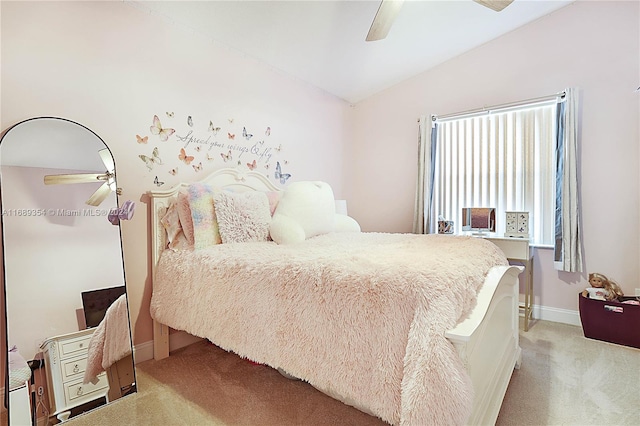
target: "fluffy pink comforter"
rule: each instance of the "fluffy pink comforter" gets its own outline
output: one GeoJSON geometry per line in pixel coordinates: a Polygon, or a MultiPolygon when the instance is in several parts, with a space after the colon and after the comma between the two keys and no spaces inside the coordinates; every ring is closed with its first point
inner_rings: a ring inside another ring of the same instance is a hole
{"type": "Polygon", "coordinates": [[[123,294],[108,308],[103,319],[96,328],[89,343],[87,363],[84,376],[83,383],[87,383],[95,381],[97,376],[119,360],[132,353],[132,348],[130,334],[126,295],[123,294]]]}
{"type": "Polygon", "coordinates": [[[394,424],[463,424],[471,413],[473,389],[468,375],[453,346],[443,335],[466,317],[475,304],[477,293],[491,267],[508,263],[496,245],[479,238],[433,235],[362,233],[343,233],[318,236],[299,244],[251,243],[223,244],[195,252],[164,252],[157,268],[151,305],[151,316],[159,322],[209,340],[223,348],[255,361],[279,368],[348,403],[394,424]]]}

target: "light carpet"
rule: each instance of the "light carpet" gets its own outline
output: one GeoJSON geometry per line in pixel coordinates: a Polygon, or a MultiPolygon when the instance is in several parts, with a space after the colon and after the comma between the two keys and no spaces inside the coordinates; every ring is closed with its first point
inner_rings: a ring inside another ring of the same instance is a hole
{"type": "MultiPolygon", "coordinates": [[[[127,396],[107,406],[72,419],[67,424],[71,426],[96,425],[384,425],[381,421],[326,396],[304,382],[288,380],[272,369],[251,363],[205,342],[200,342],[174,352],[165,360],[143,362],[136,366],[138,393],[127,396]]],[[[496,425],[640,425],[640,350],[588,339],[583,336],[581,327],[536,320],[528,332],[520,332],[523,355],[522,367],[514,372],[496,425]]]]}

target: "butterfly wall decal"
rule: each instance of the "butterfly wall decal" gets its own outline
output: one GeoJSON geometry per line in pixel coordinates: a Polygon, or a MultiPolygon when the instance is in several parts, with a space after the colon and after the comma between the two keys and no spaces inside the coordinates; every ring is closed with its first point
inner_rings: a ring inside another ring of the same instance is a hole
{"type": "Polygon", "coordinates": [[[151,133],[159,136],[161,141],[167,141],[170,136],[176,131],[171,128],[163,128],[159,119],[157,115],[154,115],[153,124],[150,128],[151,133]]]}
{"type": "Polygon", "coordinates": [[[193,127],[193,123],[192,116],[188,116],[187,120],[187,124],[191,127],[193,127]]]}
{"type": "Polygon", "coordinates": [[[146,165],[149,170],[152,170],[155,164],[157,164],[162,165],[163,163],[160,157],[159,156],[159,152],[157,147],[155,147],[152,152],[152,156],[140,155],[139,154],[139,158],[141,158],[143,162],[144,161],[146,165]]]}
{"type": "Polygon", "coordinates": [[[207,157],[206,157],[208,161],[213,161],[215,157],[212,156],[208,153],[207,152],[207,157]]]}
{"type": "Polygon", "coordinates": [[[163,182],[159,181],[159,179],[157,175],[154,180],[154,184],[159,187],[163,185],[164,185],[165,182],[163,182]]]}
{"type": "Polygon", "coordinates": [[[209,126],[208,130],[212,132],[213,132],[214,136],[218,134],[217,133],[222,129],[219,127],[217,127],[213,125],[212,121],[211,120],[209,126]]]}
{"type": "Polygon", "coordinates": [[[228,154],[220,153],[221,156],[225,163],[226,162],[232,159],[232,153],[230,149],[228,152],[228,154]]]}
{"type": "Polygon", "coordinates": [[[202,162],[198,162],[200,163],[197,165],[192,165],[193,169],[197,172],[203,171],[202,170],[202,162]]]}
{"type": "Polygon", "coordinates": [[[271,132],[271,128],[269,127],[267,127],[265,131],[265,135],[268,136],[270,136],[271,132]]]}
{"type": "Polygon", "coordinates": [[[178,170],[177,166],[176,168],[169,170],[169,174],[171,174],[173,176],[177,175],[178,171],[178,170]]]}
{"type": "Polygon", "coordinates": [[[245,127],[243,127],[243,131],[242,133],[243,137],[247,140],[250,140],[253,136],[253,134],[248,134],[245,127]]]}
{"type": "Polygon", "coordinates": [[[233,140],[235,139],[235,134],[229,133],[228,134],[228,139],[233,140]]]}
{"type": "Polygon", "coordinates": [[[137,143],[142,144],[146,144],[148,141],[148,136],[142,137],[140,135],[136,135],[137,143]]]}
{"type": "Polygon", "coordinates": [[[174,116],[174,112],[166,112],[166,116],[169,118],[173,118],[174,116]]]}
{"type": "Polygon", "coordinates": [[[181,161],[188,165],[194,160],[194,156],[190,156],[186,155],[186,152],[184,148],[181,148],[178,157],[181,161]]]}
{"type": "Polygon", "coordinates": [[[275,174],[274,172],[275,179],[280,181],[281,184],[285,184],[287,180],[291,177],[291,174],[286,173],[282,173],[281,168],[280,162],[277,162],[276,167],[275,174]]]}
{"type": "Polygon", "coordinates": [[[255,159],[254,159],[252,163],[246,163],[247,167],[251,170],[255,170],[257,166],[257,163],[255,159]]]}

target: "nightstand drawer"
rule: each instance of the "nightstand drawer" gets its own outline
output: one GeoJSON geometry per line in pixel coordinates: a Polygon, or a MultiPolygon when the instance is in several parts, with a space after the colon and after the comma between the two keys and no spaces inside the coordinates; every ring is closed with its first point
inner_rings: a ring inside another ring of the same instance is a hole
{"type": "Polygon", "coordinates": [[[61,362],[62,376],[62,380],[66,382],[71,379],[78,375],[83,375],[86,369],[87,363],[87,358],[86,354],[78,357],[77,358],[67,359],[61,362]]]}
{"type": "Polygon", "coordinates": [[[522,260],[526,261],[530,259],[529,246],[529,239],[511,238],[486,238],[500,248],[508,259],[513,259],[522,260]]]}
{"type": "Polygon", "coordinates": [[[92,336],[92,334],[75,339],[63,340],[59,342],[60,354],[61,359],[80,354],[86,354],[88,349],[90,340],[92,336]]]}
{"type": "Polygon", "coordinates": [[[75,405],[84,401],[90,401],[102,396],[106,395],[108,388],[108,381],[105,374],[103,373],[98,376],[98,382],[95,384],[91,383],[83,384],[81,379],[75,382],[65,383],[64,388],[65,399],[68,405],[75,405]]]}

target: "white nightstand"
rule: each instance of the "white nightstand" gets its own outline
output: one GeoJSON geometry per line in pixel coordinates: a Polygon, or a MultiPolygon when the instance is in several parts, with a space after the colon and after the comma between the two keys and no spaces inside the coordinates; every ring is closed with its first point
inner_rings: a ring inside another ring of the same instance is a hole
{"type": "Polygon", "coordinates": [[[88,348],[94,329],[88,329],[76,332],[49,338],[41,345],[45,358],[45,368],[47,375],[47,382],[51,416],[55,415],[61,421],[67,420],[73,408],[102,397],[106,397],[109,387],[107,378],[104,372],[99,375],[97,383],[82,384],[87,363],[88,348]]]}

